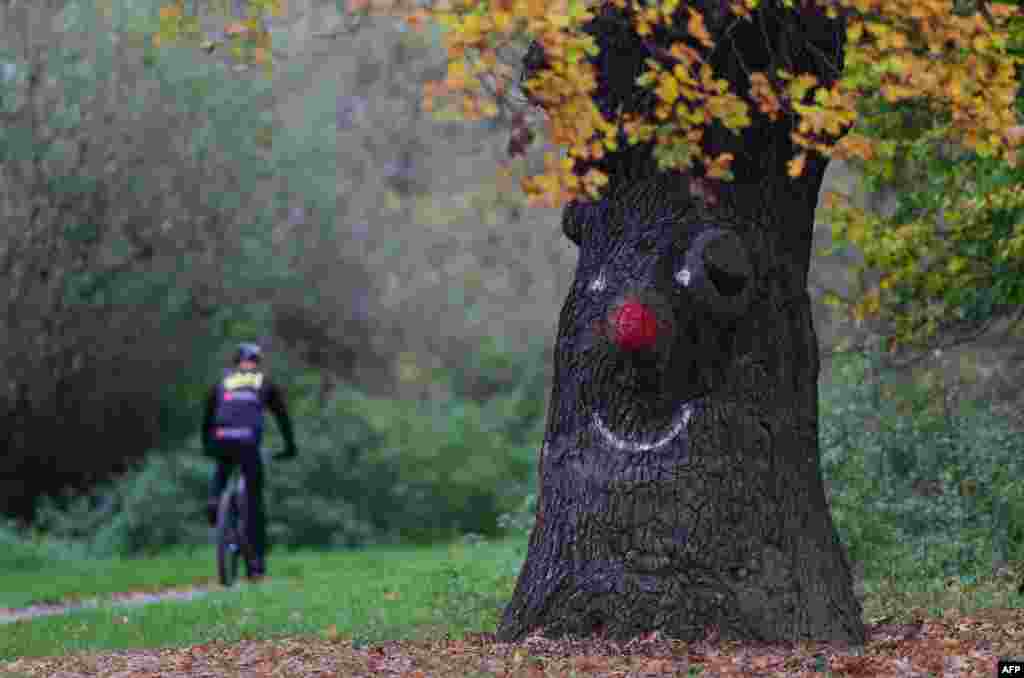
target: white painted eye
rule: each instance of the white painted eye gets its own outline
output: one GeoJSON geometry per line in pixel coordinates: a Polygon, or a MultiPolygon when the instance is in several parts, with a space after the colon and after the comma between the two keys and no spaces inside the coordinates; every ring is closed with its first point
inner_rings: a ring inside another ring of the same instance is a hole
{"type": "Polygon", "coordinates": [[[588,290],[592,292],[600,292],[604,290],[606,286],[606,280],[605,275],[603,269],[600,274],[592,281],[588,287],[588,290]]]}
{"type": "Polygon", "coordinates": [[[691,277],[691,271],[687,268],[682,268],[677,272],[675,276],[675,280],[684,286],[689,286],[690,281],[691,277]]]}

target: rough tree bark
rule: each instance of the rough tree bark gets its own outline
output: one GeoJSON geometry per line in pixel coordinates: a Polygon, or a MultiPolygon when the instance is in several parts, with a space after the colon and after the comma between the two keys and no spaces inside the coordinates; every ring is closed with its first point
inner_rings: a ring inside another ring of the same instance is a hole
{"type": "MultiPolygon", "coordinates": [[[[721,637],[771,641],[802,639],[863,643],[865,634],[848,561],[826,504],[819,460],[817,411],[818,349],[807,290],[814,212],[827,159],[811,157],[801,178],[789,178],[784,163],[794,155],[791,118],[770,121],[752,106],[752,126],[738,135],[713,127],[703,137],[706,153],[734,152],[733,183],[695,182],[686,174],[658,172],[648,147],[630,147],[597,163],[612,178],[604,199],[586,204],[570,203],[563,213],[563,231],[580,249],[576,277],[561,314],[555,353],[555,377],[539,471],[539,503],[525,563],[499,627],[499,639],[513,641],[539,629],[548,637],[602,633],[620,640],[655,630],[686,640],[701,639],[716,627],[721,637]]],[[[704,55],[737,92],[746,93],[750,71],[809,72],[830,85],[842,70],[844,22],[828,20],[814,8],[787,10],[779,2],[764,2],[751,23],[735,18],[715,3],[702,9],[718,46],[704,55]]],[[[606,6],[588,28],[600,43],[598,104],[605,110],[647,111],[653,102],[633,84],[645,58],[660,58],[660,47],[682,37],[656,32],[648,42],[637,39],[620,11],[606,6]]],[[[524,62],[526,76],[544,64],[543,51],[534,45],[524,62]]],[[[675,23],[685,25],[685,4],[675,23]]]]}

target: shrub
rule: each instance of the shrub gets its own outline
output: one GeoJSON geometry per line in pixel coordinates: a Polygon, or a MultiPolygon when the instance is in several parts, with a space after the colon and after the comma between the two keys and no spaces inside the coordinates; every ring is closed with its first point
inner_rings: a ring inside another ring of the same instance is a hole
{"type": "Polygon", "coordinates": [[[118,478],[103,484],[86,495],[67,496],[57,499],[46,498],[41,501],[35,525],[52,537],[87,542],[89,555],[97,557],[148,555],[170,546],[204,543],[208,534],[200,520],[206,489],[206,464],[194,454],[171,454],[151,453],[142,465],[118,478]]]}
{"type": "MultiPolygon", "coordinates": [[[[499,530],[498,517],[516,507],[528,489],[534,446],[530,444],[513,445],[501,429],[494,412],[503,412],[509,405],[506,401],[490,408],[454,397],[445,402],[412,403],[370,398],[351,392],[339,400],[338,407],[358,413],[381,438],[382,444],[371,459],[374,466],[388,468],[393,475],[381,529],[390,534],[418,542],[430,541],[468,532],[494,536],[499,530]]],[[[369,503],[383,504],[380,499],[366,498],[369,503]]]]}
{"type": "MultiPolygon", "coordinates": [[[[265,492],[270,542],[289,547],[339,548],[405,540],[425,543],[469,533],[493,536],[503,531],[498,518],[519,508],[531,490],[535,456],[542,429],[543,400],[537,396],[538,380],[504,382],[483,404],[455,394],[442,401],[417,403],[369,397],[350,387],[341,387],[322,410],[316,403],[315,389],[304,387],[316,380],[297,378],[291,394],[300,450],[297,460],[270,463],[265,492]]],[[[198,440],[194,438],[182,449],[150,453],[144,464],[85,495],[42,499],[35,526],[57,538],[87,542],[90,554],[100,556],[148,554],[171,546],[206,543],[210,535],[203,518],[212,462],[200,456],[198,440]]],[[[281,441],[272,427],[264,446],[268,450],[282,449],[281,441]]]]}
{"type": "Polygon", "coordinates": [[[831,506],[837,527],[854,561],[865,562],[869,576],[880,576],[898,568],[922,577],[940,577],[955,573],[974,574],[991,565],[994,554],[1003,559],[1024,559],[1024,485],[1020,481],[1019,446],[1006,424],[980,407],[946,421],[927,412],[928,400],[921,388],[887,389],[885,398],[875,395],[866,376],[869,360],[857,356],[836,360],[833,367],[834,382],[821,393],[820,438],[823,474],[831,492],[831,506]],[[865,419],[873,415],[881,417],[876,431],[864,426],[865,419]],[[892,408],[895,399],[909,406],[892,408]],[[876,396],[885,404],[876,409],[876,396]]]}
{"type": "Polygon", "coordinates": [[[0,571],[10,572],[39,570],[57,561],[76,561],[86,556],[86,550],[83,544],[69,541],[50,538],[39,532],[21,529],[12,521],[8,521],[4,524],[0,524],[0,571]]]}

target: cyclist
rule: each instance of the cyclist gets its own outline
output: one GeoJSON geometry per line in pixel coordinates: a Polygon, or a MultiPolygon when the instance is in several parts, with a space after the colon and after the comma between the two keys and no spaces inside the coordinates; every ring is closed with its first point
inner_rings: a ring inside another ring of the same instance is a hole
{"type": "Polygon", "coordinates": [[[248,496],[246,521],[248,542],[252,547],[252,561],[246,563],[249,580],[259,580],[266,574],[265,558],[266,534],[263,489],[263,468],[260,453],[264,408],[269,408],[274,415],[286,444],[286,450],[274,458],[294,458],[298,454],[282,390],[261,372],[262,348],[256,343],[241,343],[235,353],[232,367],[225,370],[222,379],[213,386],[207,399],[202,429],[202,437],[205,455],[215,458],[217,465],[211,482],[206,514],[211,525],[215,525],[218,502],[233,467],[239,464],[247,485],[248,496]]]}

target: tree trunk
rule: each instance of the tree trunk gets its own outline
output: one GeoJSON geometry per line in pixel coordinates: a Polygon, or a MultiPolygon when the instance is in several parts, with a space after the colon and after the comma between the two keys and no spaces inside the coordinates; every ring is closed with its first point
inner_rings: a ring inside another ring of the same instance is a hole
{"type": "MultiPolygon", "coordinates": [[[[516,640],[537,629],[552,637],[600,632],[619,640],[656,630],[677,638],[696,641],[716,627],[722,637],[769,641],[814,639],[863,643],[865,633],[848,563],[826,504],[819,459],[817,417],[818,350],[806,285],[815,207],[826,161],[812,156],[801,178],[788,178],[784,164],[793,154],[789,122],[774,122],[752,112],[753,125],[739,136],[713,128],[705,138],[705,151],[735,153],[734,183],[695,182],[682,173],[652,171],[650,148],[634,147],[596,163],[612,175],[606,198],[587,204],[570,203],[563,216],[563,230],[580,248],[576,279],[562,310],[555,350],[555,379],[540,463],[538,509],[526,560],[499,627],[499,639],[516,640]]],[[[842,21],[815,20],[767,3],[752,24],[709,21],[719,47],[706,56],[720,74],[730,74],[734,91],[745,92],[745,73],[779,67],[814,73],[827,84],[842,67],[842,21]],[[805,42],[798,44],[787,30],[795,26],[805,42]],[[765,35],[779,40],[765,47],[765,35]]],[[[603,52],[612,46],[615,57],[598,63],[600,89],[595,97],[603,109],[641,110],[649,104],[633,85],[638,63],[653,52],[624,30],[620,12],[607,8],[591,25],[603,52]]],[[[539,67],[534,49],[526,67],[539,67]]]]}

